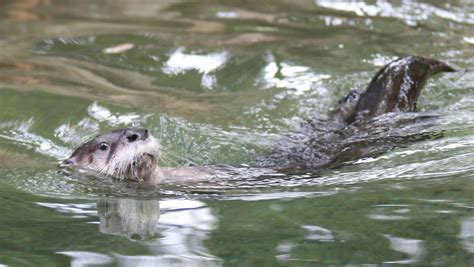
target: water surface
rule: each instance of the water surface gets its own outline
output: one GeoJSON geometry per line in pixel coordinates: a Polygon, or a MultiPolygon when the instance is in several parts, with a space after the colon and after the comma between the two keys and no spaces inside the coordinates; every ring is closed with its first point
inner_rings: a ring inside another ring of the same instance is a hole
{"type": "Polygon", "coordinates": [[[308,266],[383,264],[470,266],[474,265],[474,183],[471,175],[474,164],[474,4],[470,1],[365,1],[351,2],[329,1],[62,1],[22,1],[3,1],[0,5],[0,220],[0,264],[15,266],[137,266],[141,265],[216,266],[308,266]],[[278,141],[296,131],[307,118],[325,118],[328,110],[350,90],[364,87],[379,68],[393,59],[412,54],[437,58],[460,70],[456,73],[439,75],[429,81],[420,97],[418,106],[423,114],[434,114],[438,118],[425,130],[440,133],[436,138],[406,144],[375,157],[365,158],[342,167],[309,174],[215,181],[154,187],[100,180],[58,170],[57,163],[69,155],[76,146],[99,133],[130,125],[147,127],[161,140],[167,155],[161,164],[168,166],[186,166],[216,164],[255,164],[269,153],[278,141]]]}

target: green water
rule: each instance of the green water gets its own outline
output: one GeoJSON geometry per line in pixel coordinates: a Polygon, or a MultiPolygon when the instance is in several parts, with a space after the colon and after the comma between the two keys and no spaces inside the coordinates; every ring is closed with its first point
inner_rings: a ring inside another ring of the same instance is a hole
{"type": "Polygon", "coordinates": [[[0,264],[11,266],[310,266],[389,266],[401,264],[415,265],[474,266],[474,35],[474,4],[470,1],[373,1],[357,2],[293,0],[289,1],[97,1],[17,0],[0,2],[0,264]],[[324,118],[328,110],[351,89],[363,87],[377,70],[392,59],[409,54],[433,57],[448,63],[462,71],[437,76],[426,85],[418,104],[421,111],[439,115],[433,130],[443,133],[441,138],[408,144],[373,158],[367,158],[341,168],[321,171],[318,175],[299,175],[248,180],[217,181],[156,187],[103,181],[57,170],[57,163],[69,155],[77,145],[98,133],[130,125],[147,127],[162,142],[167,154],[161,165],[182,166],[226,163],[234,165],[254,163],[269,153],[277,141],[295,131],[306,118],[324,118]]]}

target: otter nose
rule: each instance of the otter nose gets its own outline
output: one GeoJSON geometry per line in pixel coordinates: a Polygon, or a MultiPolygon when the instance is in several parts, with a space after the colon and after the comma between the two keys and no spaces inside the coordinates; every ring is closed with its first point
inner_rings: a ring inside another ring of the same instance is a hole
{"type": "Polygon", "coordinates": [[[148,138],[149,134],[148,135],[148,130],[144,128],[130,128],[132,129],[127,129],[126,134],[125,132],[126,137],[129,142],[133,142],[141,140],[145,140],[148,138]]]}

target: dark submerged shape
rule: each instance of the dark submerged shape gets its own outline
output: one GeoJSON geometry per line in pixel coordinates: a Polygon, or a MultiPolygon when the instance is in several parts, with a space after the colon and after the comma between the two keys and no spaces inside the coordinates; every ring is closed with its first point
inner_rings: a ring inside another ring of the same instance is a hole
{"type": "Polygon", "coordinates": [[[328,120],[313,119],[304,124],[301,131],[287,139],[281,141],[271,158],[275,162],[282,165],[284,170],[292,170],[297,169],[310,170],[315,168],[332,167],[361,158],[377,154],[404,143],[436,137],[438,134],[420,132],[433,124],[433,117],[425,114],[409,113],[416,111],[417,100],[424,85],[429,77],[440,72],[451,72],[456,71],[446,64],[437,60],[415,56],[409,56],[392,61],[377,72],[365,90],[355,90],[351,92],[329,113],[328,120]]]}

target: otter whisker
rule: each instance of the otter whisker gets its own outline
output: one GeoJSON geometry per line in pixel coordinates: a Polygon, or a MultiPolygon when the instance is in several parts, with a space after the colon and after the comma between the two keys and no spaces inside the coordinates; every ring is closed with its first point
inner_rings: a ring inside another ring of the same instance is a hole
{"type": "Polygon", "coordinates": [[[101,172],[106,175],[109,176],[113,177],[119,180],[125,180],[126,178],[127,171],[129,168],[129,162],[131,162],[132,158],[131,156],[128,156],[128,154],[123,154],[127,156],[125,156],[117,157],[116,155],[112,156],[111,163],[108,167],[101,169],[101,172]]]}

